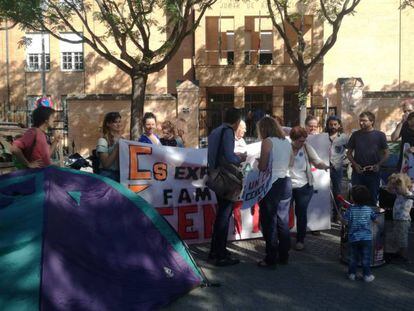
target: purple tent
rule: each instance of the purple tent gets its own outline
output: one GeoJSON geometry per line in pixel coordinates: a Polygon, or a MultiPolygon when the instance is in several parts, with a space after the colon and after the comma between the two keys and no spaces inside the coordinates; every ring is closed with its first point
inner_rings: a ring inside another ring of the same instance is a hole
{"type": "Polygon", "coordinates": [[[202,274],[177,234],[152,206],[137,195],[115,182],[99,176],[67,169],[49,167],[44,169],[20,171],[0,176],[0,310],[144,310],[158,308],[167,304],[203,282],[202,274]]]}

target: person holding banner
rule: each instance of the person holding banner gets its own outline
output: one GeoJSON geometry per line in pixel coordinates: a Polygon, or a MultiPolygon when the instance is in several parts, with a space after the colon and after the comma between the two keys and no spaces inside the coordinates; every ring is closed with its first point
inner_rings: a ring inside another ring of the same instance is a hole
{"type": "Polygon", "coordinates": [[[121,119],[121,115],[117,112],[110,112],[105,115],[103,122],[102,129],[102,137],[98,139],[96,150],[99,158],[100,166],[99,175],[104,176],[119,182],[120,180],[119,161],[118,163],[119,155],[119,146],[118,142],[121,137],[122,125],[121,119]]]}
{"type": "Polygon", "coordinates": [[[144,143],[158,145],[161,145],[159,137],[153,132],[157,129],[156,128],[157,124],[156,117],[152,112],[146,112],[143,117],[142,123],[143,125],[144,132],[140,137],[138,141],[144,143]]]}
{"type": "Polygon", "coordinates": [[[311,165],[318,169],[329,169],[329,165],[325,164],[319,157],[314,148],[305,142],[308,135],[306,129],[299,126],[297,126],[291,129],[290,136],[292,142],[292,146],[294,158],[293,162],[290,168],[290,174],[292,182],[292,200],[295,204],[296,225],[297,231],[295,250],[304,250],[304,240],[306,235],[307,223],[307,209],[314,192],[313,185],[313,176],[311,170],[311,165]]]}
{"type": "Polygon", "coordinates": [[[292,191],[291,185],[291,181],[288,175],[290,161],[292,153],[292,148],[289,142],[286,138],[283,130],[276,120],[270,117],[265,116],[259,121],[257,126],[259,135],[262,141],[260,157],[258,161],[258,169],[263,172],[267,170],[269,165],[271,165],[272,175],[272,186],[269,191],[259,203],[260,213],[260,222],[264,239],[266,243],[266,255],[264,259],[258,262],[258,267],[263,267],[274,268],[278,262],[281,264],[288,264],[290,246],[289,217],[289,210],[292,191]]]}
{"type": "Polygon", "coordinates": [[[234,152],[237,154],[242,154],[247,152],[247,145],[244,139],[244,135],[245,135],[247,129],[246,124],[244,120],[241,120],[237,129],[235,132],[235,148],[234,152]]]}
{"type": "MultiPolygon", "coordinates": [[[[235,132],[235,148],[234,153],[237,155],[247,154],[247,145],[244,139],[244,136],[247,130],[246,124],[244,120],[241,120],[238,128],[235,132]]],[[[242,217],[241,210],[243,203],[242,199],[234,203],[233,209],[235,229],[235,233],[241,237],[242,229],[242,217]]],[[[251,212],[252,216],[257,217],[254,219],[258,220],[259,207],[257,203],[251,207],[251,212]]],[[[256,221],[252,232],[255,233],[260,231],[258,224],[256,221]]],[[[251,169],[249,165],[247,168],[245,164],[243,169],[245,173],[251,169]]]]}
{"type": "Polygon", "coordinates": [[[175,133],[175,127],[171,121],[167,120],[162,123],[161,127],[163,136],[160,139],[160,143],[165,146],[179,147],[183,147],[183,145],[178,145],[178,142],[175,133]]]}
{"type": "MultiPolygon", "coordinates": [[[[237,165],[246,160],[246,154],[236,155],[234,151],[235,141],[234,132],[238,127],[241,120],[241,113],[239,109],[235,108],[230,108],[225,112],[224,123],[212,131],[208,138],[208,164],[209,168],[217,168],[220,164],[222,158],[228,162],[237,165]]],[[[213,229],[210,252],[209,256],[209,260],[214,260],[215,266],[225,266],[234,265],[240,263],[239,259],[232,258],[226,248],[229,225],[231,215],[232,215],[234,202],[228,199],[216,194],[217,200],[217,205],[216,217],[213,229]]]]}

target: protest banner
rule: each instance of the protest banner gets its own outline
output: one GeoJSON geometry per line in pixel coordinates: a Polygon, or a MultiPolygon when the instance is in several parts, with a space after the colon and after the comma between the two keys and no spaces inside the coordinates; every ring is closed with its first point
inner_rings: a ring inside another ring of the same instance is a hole
{"type": "MultiPolygon", "coordinates": [[[[207,149],[200,149],[180,148],[145,144],[132,141],[120,140],[120,171],[121,183],[141,196],[157,209],[177,231],[182,238],[190,243],[197,243],[207,241],[211,238],[213,225],[215,217],[216,201],[215,194],[205,186],[205,178],[207,174],[207,149]]],[[[240,209],[240,213],[236,217],[237,223],[241,225],[241,232],[237,234],[235,230],[229,229],[229,239],[249,238],[261,236],[258,230],[258,209],[252,214],[250,208],[268,190],[262,184],[268,185],[271,177],[268,171],[259,174],[255,166],[255,159],[260,155],[260,143],[247,146],[248,159],[244,167],[247,174],[246,181],[253,182],[247,186],[250,206],[240,209]]],[[[234,222],[232,221],[229,228],[234,228],[234,222]]]]}
{"type": "Polygon", "coordinates": [[[406,174],[413,180],[414,180],[414,157],[413,153],[409,151],[410,147],[410,145],[409,143],[405,143],[403,147],[403,156],[401,168],[401,173],[405,173],[406,174]]]}
{"type": "MultiPolygon", "coordinates": [[[[314,193],[308,207],[308,229],[311,231],[331,229],[331,209],[332,207],[330,191],[330,175],[329,171],[321,170],[312,167],[312,173],[314,180],[314,193]]],[[[309,135],[306,142],[314,148],[321,159],[327,164],[329,164],[329,156],[330,142],[328,132],[315,135],[309,135]]]]}

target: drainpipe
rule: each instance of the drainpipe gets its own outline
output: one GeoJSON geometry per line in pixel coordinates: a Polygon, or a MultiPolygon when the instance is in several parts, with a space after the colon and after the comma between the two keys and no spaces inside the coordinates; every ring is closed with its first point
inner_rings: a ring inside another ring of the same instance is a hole
{"type": "Polygon", "coordinates": [[[41,37],[42,47],[42,51],[41,70],[41,74],[42,92],[42,97],[45,97],[46,95],[46,63],[45,46],[44,35],[44,31],[42,30],[41,37]]]}
{"type": "Polygon", "coordinates": [[[399,96],[401,96],[401,72],[402,54],[402,13],[401,4],[402,6],[401,0],[399,2],[400,6],[399,7],[399,69],[398,80],[398,84],[399,96]]]}
{"type": "Polygon", "coordinates": [[[6,31],[5,41],[6,39],[6,102],[4,106],[4,115],[7,121],[9,121],[9,113],[11,112],[10,97],[10,83],[9,58],[9,37],[8,22],[7,17],[5,21],[6,28],[5,33],[6,31]],[[6,118],[6,111],[8,112],[6,118]]]}

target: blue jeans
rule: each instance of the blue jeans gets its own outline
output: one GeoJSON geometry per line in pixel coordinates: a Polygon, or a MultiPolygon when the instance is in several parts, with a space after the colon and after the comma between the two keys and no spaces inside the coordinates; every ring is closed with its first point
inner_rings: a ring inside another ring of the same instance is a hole
{"type": "Polygon", "coordinates": [[[313,186],[307,184],[300,188],[296,188],[292,190],[292,200],[295,204],[296,225],[297,229],[297,239],[296,237],[297,242],[303,243],[306,235],[307,223],[307,211],[309,203],[313,195],[314,191],[313,186]]]}
{"type": "Polygon", "coordinates": [[[226,258],[227,254],[226,246],[228,233],[229,225],[230,218],[232,214],[234,202],[225,199],[217,196],[217,205],[216,218],[214,224],[212,238],[211,243],[210,254],[217,259],[222,259],[226,258]]]}
{"type": "Polygon", "coordinates": [[[371,240],[367,241],[358,241],[349,243],[349,265],[348,274],[356,274],[356,269],[360,259],[361,260],[363,271],[363,275],[366,276],[371,275],[371,270],[370,266],[371,260],[371,251],[372,241],[371,240]]]}
{"type": "MultiPolygon", "coordinates": [[[[336,169],[332,167],[330,170],[330,175],[332,187],[332,193],[334,197],[335,203],[337,207],[340,207],[341,202],[337,199],[337,196],[341,194],[341,184],[343,176],[343,168],[341,167],[337,169],[336,169]]],[[[334,207],[333,212],[333,216],[336,217],[337,215],[337,211],[334,207]]]]}
{"type": "Polygon", "coordinates": [[[366,186],[369,190],[371,194],[372,198],[372,205],[377,206],[380,183],[380,176],[379,172],[374,172],[358,174],[354,171],[353,171],[351,179],[352,186],[358,185],[362,185],[366,186]]]}
{"type": "Polygon", "coordinates": [[[281,178],[274,182],[271,188],[264,198],[259,202],[260,212],[260,222],[263,235],[266,245],[266,256],[264,261],[268,264],[275,264],[279,256],[279,260],[287,260],[289,256],[290,244],[289,219],[289,214],[290,202],[292,191],[291,181],[289,177],[281,178]]]}

